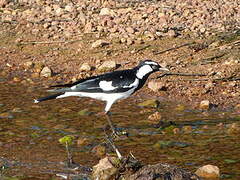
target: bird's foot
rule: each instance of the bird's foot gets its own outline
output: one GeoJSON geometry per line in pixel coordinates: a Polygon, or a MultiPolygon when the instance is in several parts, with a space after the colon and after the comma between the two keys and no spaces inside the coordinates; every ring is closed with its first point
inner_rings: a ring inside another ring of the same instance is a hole
{"type": "Polygon", "coordinates": [[[106,126],[105,129],[105,133],[107,129],[111,129],[112,132],[110,136],[112,139],[117,139],[121,138],[125,136],[126,137],[128,137],[128,133],[126,131],[122,130],[121,130],[118,128],[106,126]]]}
{"type": "Polygon", "coordinates": [[[105,116],[107,114],[104,112],[99,112],[95,114],[98,116],[105,116]]]}

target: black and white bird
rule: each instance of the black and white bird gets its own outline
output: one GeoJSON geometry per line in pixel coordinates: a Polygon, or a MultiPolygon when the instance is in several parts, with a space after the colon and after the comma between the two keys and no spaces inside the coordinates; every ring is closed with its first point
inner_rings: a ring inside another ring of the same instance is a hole
{"type": "Polygon", "coordinates": [[[109,115],[110,109],[113,104],[120,99],[124,99],[128,97],[141,88],[142,88],[150,74],[151,74],[157,71],[170,71],[166,68],[161,66],[156,62],[151,60],[145,60],[140,62],[137,66],[131,69],[115,71],[96,76],[94,76],[84,79],[79,80],[73,83],[61,85],[51,86],[59,89],[50,90],[50,92],[55,92],[55,94],[45,97],[39,98],[33,102],[38,103],[46,100],[57,99],[71,96],[86,97],[104,101],[106,102],[105,111],[109,124],[114,132],[109,115]]]}

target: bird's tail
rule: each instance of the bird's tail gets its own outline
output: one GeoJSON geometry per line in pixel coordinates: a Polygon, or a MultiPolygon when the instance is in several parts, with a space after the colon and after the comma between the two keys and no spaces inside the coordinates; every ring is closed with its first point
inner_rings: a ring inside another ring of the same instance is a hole
{"type": "Polygon", "coordinates": [[[65,92],[60,92],[62,93],[59,93],[48,96],[37,99],[34,100],[34,103],[37,103],[48,100],[55,99],[61,95],[65,94],[63,93],[65,92]]]}

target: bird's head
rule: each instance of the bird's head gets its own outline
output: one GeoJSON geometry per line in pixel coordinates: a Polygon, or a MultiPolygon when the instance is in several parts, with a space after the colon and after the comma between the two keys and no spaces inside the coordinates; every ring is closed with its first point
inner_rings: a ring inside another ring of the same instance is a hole
{"type": "Polygon", "coordinates": [[[157,71],[170,71],[165,67],[163,67],[156,62],[151,60],[143,60],[145,61],[141,61],[137,67],[138,71],[137,69],[137,77],[141,79],[145,76],[157,71]]]}

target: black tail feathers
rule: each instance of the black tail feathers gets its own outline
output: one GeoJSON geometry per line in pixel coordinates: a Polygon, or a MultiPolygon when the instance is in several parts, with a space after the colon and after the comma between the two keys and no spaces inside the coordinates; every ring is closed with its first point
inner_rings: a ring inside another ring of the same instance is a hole
{"type": "Polygon", "coordinates": [[[37,103],[48,100],[55,99],[59,96],[65,93],[58,93],[56,94],[55,94],[48,96],[37,99],[34,100],[34,103],[37,103]]]}

